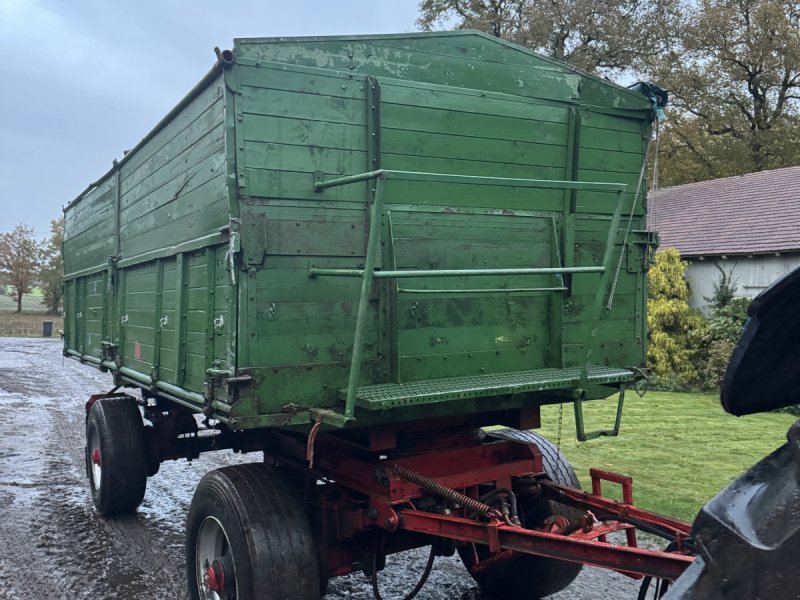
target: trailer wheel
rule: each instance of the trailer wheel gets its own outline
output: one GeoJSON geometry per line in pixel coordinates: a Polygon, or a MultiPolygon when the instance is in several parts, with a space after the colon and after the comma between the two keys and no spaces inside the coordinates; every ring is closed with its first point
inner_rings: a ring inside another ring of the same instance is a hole
{"type": "Polygon", "coordinates": [[[285,600],[320,600],[320,569],[315,540],[305,509],[305,500],[277,470],[262,464],[244,464],[218,469],[205,475],[196,489],[187,518],[186,556],[189,594],[193,600],[264,600],[278,598],[285,600]]]}
{"type": "MultiPolygon", "coordinates": [[[[504,597],[526,600],[543,598],[566,588],[579,575],[582,565],[538,556],[524,555],[479,574],[471,575],[483,590],[493,597],[504,597]]],[[[550,479],[557,483],[579,488],[580,484],[570,464],[551,442],[536,432],[510,429],[489,432],[489,436],[501,439],[536,445],[543,454],[543,467],[550,479]]],[[[519,508],[524,524],[539,525],[550,515],[576,516],[580,513],[569,507],[550,501],[528,506],[524,504],[519,508]]],[[[459,548],[459,555],[469,571],[474,562],[473,545],[459,548]]],[[[475,551],[481,559],[488,557],[488,549],[483,546],[475,546],[475,551]]]]}
{"type": "Polygon", "coordinates": [[[143,500],[146,488],[147,468],[144,427],[141,415],[134,398],[117,398],[98,399],[92,406],[87,419],[86,467],[91,489],[93,501],[99,513],[107,516],[134,512],[143,500]]]}

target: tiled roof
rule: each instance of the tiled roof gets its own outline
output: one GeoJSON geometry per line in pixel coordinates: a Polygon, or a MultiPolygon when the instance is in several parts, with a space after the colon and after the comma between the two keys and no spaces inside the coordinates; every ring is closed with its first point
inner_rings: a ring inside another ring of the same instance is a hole
{"type": "Polygon", "coordinates": [[[796,251],[800,250],[800,167],[786,168],[664,188],[649,196],[648,227],[659,231],[662,248],[677,248],[683,256],[768,253],[796,251]]]}

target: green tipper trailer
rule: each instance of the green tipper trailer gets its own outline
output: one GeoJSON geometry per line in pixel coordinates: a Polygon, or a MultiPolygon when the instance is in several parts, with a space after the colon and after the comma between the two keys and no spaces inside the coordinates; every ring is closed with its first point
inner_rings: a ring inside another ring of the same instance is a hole
{"type": "MultiPolygon", "coordinates": [[[[620,394],[636,379],[645,357],[646,270],[654,236],[645,230],[644,161],[655,113],[653,100],[479,32],[451,32],[326,38],[237,39],[233,51],[220,52],[213,70],[133,149],[67,206],[65,232],[65,354],[113,373],[115,386],[141,388],[141,400],[118,394],[96,395],[89,405],[87,464],[98,509],[107,513],[135,510],[144,492],[144,476],[126,477],[124,485],[109,483],[111,440],[135,429],[137,442],[124,458],[153,474],[162,460],[222,447],[265,451],[274,463],[291,464],[292,443],[304,446],[309,464],[292,468],[315,477],[332,477],[311,468],[321,447],[346,443],[367,452],[409,451],[410,439],[450,436],[494,423],[526,429],[538,426],[540,405],[574,401],[581,437],[614,431],[584,433],[580,401],[620,394]],[[192,413],[207,417],[199,432],[192,413]],[[148,426],[143,426],[135,403],[142,405],[148,426]]],[[[210,566],[190,556],[190,578],[199,582],[192,593],[218,593],[200,572],[210,566]]],[[[321,559],[324,576],[346,572],[340,552],[321,559]]],[[[191,524],[189,540],[206,539],[191,524]]]]}

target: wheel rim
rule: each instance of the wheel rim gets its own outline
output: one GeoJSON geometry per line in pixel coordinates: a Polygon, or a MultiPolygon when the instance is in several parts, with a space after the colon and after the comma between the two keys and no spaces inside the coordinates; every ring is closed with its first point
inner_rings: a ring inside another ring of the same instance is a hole
{"type": "Polygon", "coordinates": [[[89,448],[89,472],[93,488],[96,490],[100,488],[102,476],[101,455],[99,440],[97,430],[91,427],[89,434],[88,446],[89,448]]]}
{"type": "Polygon", "coordinates": [[[221,523],[214,517],[208,516],[203,521],[198,531],[195,556],[197,587],[203,600],[235,600],[238,596],[238,585],[235,578],[235,570],[228,537],[221,523]]]}

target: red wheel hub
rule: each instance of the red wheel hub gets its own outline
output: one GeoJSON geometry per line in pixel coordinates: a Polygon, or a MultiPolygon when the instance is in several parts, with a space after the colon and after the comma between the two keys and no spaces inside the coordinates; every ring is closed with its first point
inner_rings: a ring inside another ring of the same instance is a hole
{"type": "Polygon", "coordinates": [[[96,465],[100,465],[101,459],[100,451],[99,448],[94,448],[91,454],[91,462],[96,465]]]}
{"type": "Polygon", "coordinates": [[[220,558],[216,558],[206,571],[206,583],[209,590],[223,596],[225,592],[225,566],[220,558]]]}
{"type": "Polygon", "coordinates": [[[210,591],[220,594],[225,587],[225,574],[221,572],[218,575],[212,564],[206,571],[206,583],[210,591]]]}

